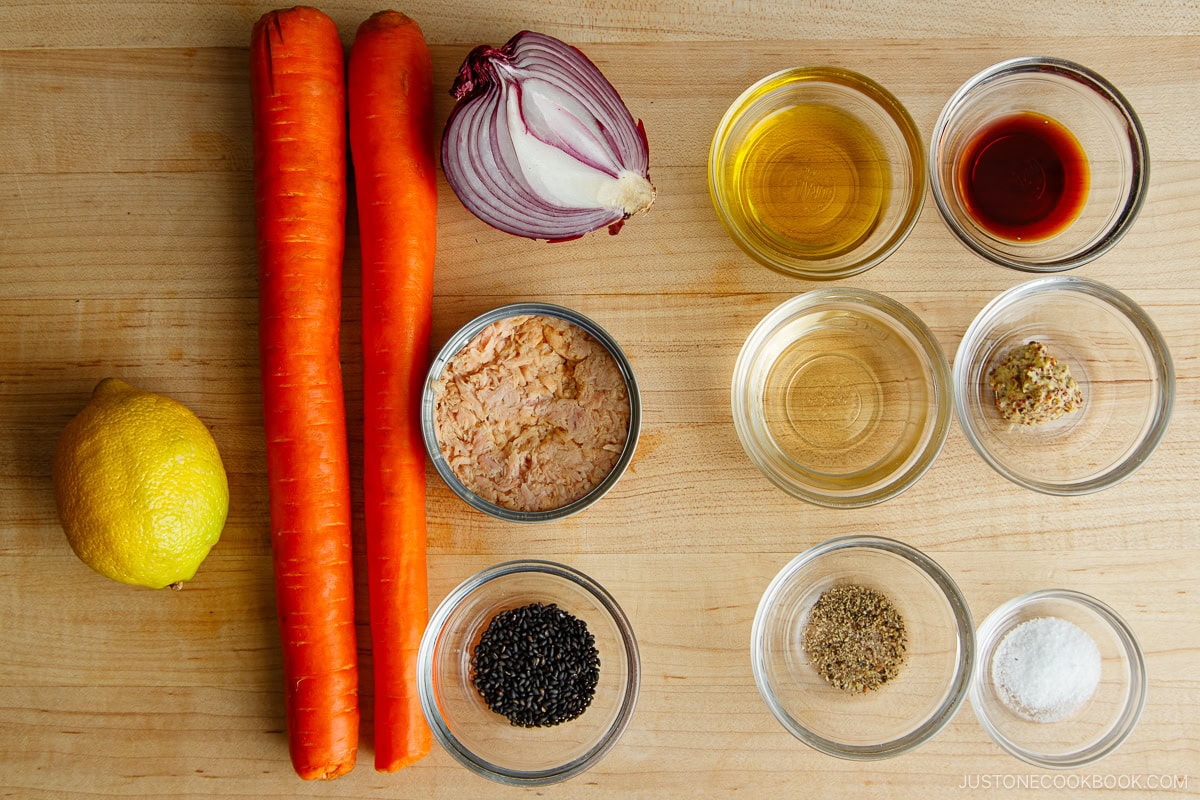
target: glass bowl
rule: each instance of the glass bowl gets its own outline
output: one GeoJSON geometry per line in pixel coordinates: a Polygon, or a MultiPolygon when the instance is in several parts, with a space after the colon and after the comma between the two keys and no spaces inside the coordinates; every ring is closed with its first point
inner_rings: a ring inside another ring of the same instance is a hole
{"type": "Polygon", "coordinates": [[[873,80],[854,72],[832,67],[789,68],[760,79],[733,102],[714,133],[709,156],[709,187],[715,210],[735,242],[752,258],[784,274],[811,279],[843,278],[870,269],[896,250],[912,230],[924,201],[926,178],[924,148],[916,124],[899,100],[873,80]]]}
{"type": "Polygon", "coordinates": [[[1144,311],[1126,296],[1099,282],[1072,276],[1046,276],[1017,285],[996,297],[976,316],[960,343],[953,368],[956,412],[967,439],[990,466],[1018,485],[1050,495],[1079,495],[1102,490],[1128,477],[1148,459],[1165,435],[1175,396],[1174,368],[1164,339],[1144,311]],[[1000,416],[988,374],[1012,349],[1035,340],[1044,345],[1048,354],[1067,367],[1083,396],[1078,410],[1042,424],[1015,424],[1000,416]]]}
{"type": "Polygon", "coordinates": [[[895,540],[868,536],[847,536],[826,541],[799,555],[778,573],[762,596],[752,626],[751,658],[755,681],[768,708],[786,730],[806,744],[826,754],[854,760],[874,760],[898,755],[923,744],[950,722],[967,695],[975,662],[975,632],[967,603],[953,580],[938,564],[914,548],[895,540]],[[907,637],[907,653],[897,675],[873,691],[853,695],[828,683],[813,667],[800,641],[814,603],[829,588],[853,583],[883,593],[902,617],[907,637]]]}
{"type": "Polygon", "coordinates": [[[988,616],[978,630],[979,666],[970,691],[971,703],[980,724],[1001,747],[1022,760],[1041,767],[1074,768],[1093,763],[1114,751],[1136,726],[1142,712],[1147,693],[1147,678],[1143,657],[1137,641],[1127,624],[1110,607],[1083,593],[1059,589],[1046,589],[1019,596],[1000,606],[988,616]],[[1054,616],[1078,626],[1096,642],[1101,661],[1100,679],[1092,696],[1074,715],[1057,722],[1033,722],[1011,709],[995,686],[993,675],[994,655],[1007,634],[1022,622],[1054,616]]]}
{"type": "Polygon", "coordinates": [[[421,424],[425,448],[437,473],[451,490],[472,508],[496,518],[512,522],[535,523],[562,519],[578,513],[600,500],[621,478],[632,460],[640,434],[641,420],[641,402],[639,390],[632,366],[622,349],[609,333],[589,318],[574,310],[548,303],[526,302],[502,306],[484,313],[464,325],[450,337],[433,360],[424,385],[421,409],[421,424]],[[487,327],[495,322],[524,315],[541,315],[557,318],[576,325],[602,345],[613,358],[624,381],[629,400],[629,428],[624,446],[615,464],[606,477],[583,496],[558,508],[533,511],[514,510],[497,504],[477,494],[458,477],[444,455],[438,441],[434,416],[435,400],[435,382],[441,377],[449,362],[487,327]]]}
{"type": "Polygon", "coordinates": [[[1053,57],[1024,57],[1003,61],[970,78],[948,101],[935,124],[930,145],[930,181],[936,205],[950,230],[972,251],[993,263],[1030,272],[1056,272],[1075,268],[1104,254],[1126,234],[1139,214],[1149,187],[1149,151],[1143,127],[1129,102],[1112,84],[1085,66],[1053,57]]]}
{"type": "Polygon", "coordinates": [[[750,460],[778,487],[809,502],[830,507],[859,507],[887,500],[914,484],[933,463],[947,439],[952,414],[950,369],[938,342],[924,323],[900,303],[875,292],[849,288],[825,288],[790,298],[765,316],[747,337],[735,364],[732,383],[732,410],[736,432],[750,460]]]}
{"type": "Polygon", "coordinates": [[[618,603],[599,583],[571,567],[547,561],[527,560],[502,563],[479,572],[450,592],[431,616],[418,653],[418,685],[421,704],[435,738],[455,759],[475,773],[498,782],[513,785],[545,785],[569,779],[595,765],[614,747],[631,720],[640,687],[640,663],[634,632],[618,603]],[[546,727],[519,727],[488,707],[473,685],[471,661],[475,646],[496,613],[534,603],[551,604],[584,621],[594,638],[600,661],[599,678],[593,699],[585,711],[573,720],[546,727]]]}

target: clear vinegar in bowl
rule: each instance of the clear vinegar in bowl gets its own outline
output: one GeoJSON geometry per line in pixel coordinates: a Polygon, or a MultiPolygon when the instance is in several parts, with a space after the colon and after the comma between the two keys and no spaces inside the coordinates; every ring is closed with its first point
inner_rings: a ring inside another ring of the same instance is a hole
{"type": "Polygon", "coordinates": [[[877,481],[903,467],[921,445],[930,403],[929,388],[916,377],[924,372],[919,355],[910,344],[893,334],[870,315],[851,308],[807,316],[794,324],[805,330],[782,330],[778,339],[781,345],[764,382],[762,398],[764,423],[780,453],[812,481],[834,488],[877,481]]]}

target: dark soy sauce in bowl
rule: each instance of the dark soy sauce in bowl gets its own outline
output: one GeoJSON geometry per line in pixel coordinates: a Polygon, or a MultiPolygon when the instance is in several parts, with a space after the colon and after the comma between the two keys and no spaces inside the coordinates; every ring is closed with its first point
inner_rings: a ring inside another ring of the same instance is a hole
{"type": "Polygon", "coordinates": [[[1024,112],[999,118],[987,124],[974,136],[961,153],[958,165],[959,194],[968,213],[980,227],[997,237],[1013,241],[1039,241],[1053,237],[1070,226],[1086,203],[1090,182],[1087,156],[1075,136],[1057,121],[1038,113],[1024,112]]]}

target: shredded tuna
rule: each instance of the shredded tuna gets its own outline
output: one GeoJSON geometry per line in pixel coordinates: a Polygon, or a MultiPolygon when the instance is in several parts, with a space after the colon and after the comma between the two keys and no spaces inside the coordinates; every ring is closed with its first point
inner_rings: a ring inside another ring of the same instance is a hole
{"type": "Polygon", "coordinates": [[[580,327],[551,316],[523,315],[494,322],[480,333],[449,361],[434,387],[434,425],[441,452],[459,480],[474,493],[498,506],[517,511],[544,511],[560,508],[586,495],[606,478],[618,461],[628,435],[630,412],[629,393],[615,360],[608,350],[580,327]]]}

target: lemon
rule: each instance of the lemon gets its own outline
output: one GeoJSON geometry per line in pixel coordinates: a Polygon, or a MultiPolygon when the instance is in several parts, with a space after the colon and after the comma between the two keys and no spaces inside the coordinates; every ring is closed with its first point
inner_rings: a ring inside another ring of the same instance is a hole
{"type": "Polygon", "coordinates": [[[53,461],[53,479],[58,515],[72,549],[85,564],[104,576],[128,584],[160,588],[190,580],[221,534],[228,511],[228,481],[217,447],[208,429],[187,407],[171,398],[139,390],[116,378],[105,378],[95,388],[90,402],[68,424],[58,442],[53,461]]]}

